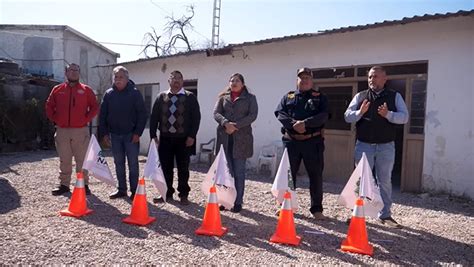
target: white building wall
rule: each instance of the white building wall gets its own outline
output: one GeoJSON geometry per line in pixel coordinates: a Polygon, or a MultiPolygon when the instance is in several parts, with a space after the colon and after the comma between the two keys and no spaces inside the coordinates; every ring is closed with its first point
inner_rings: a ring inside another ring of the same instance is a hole
{"type": "MultiPolygon", "coordinates": [[[[333,34],[244,47],[245,54],[241,51],[234,51],[234,55],[206,57],[205,53],[152,60],[124,65],[130,70],[132,79],[139,83],[159,82],[162,90],[167,90],[167,79],[170,71],[177,69],[182,71],[185,79],[198,79],[198,99],[201,106],[202,120],[197,142],[205,142],[215,136],[216,123],[213,119],[212,111],[217,95],[227,84],[229,76],[236,71],[242,73],[250,90],[256,94],[259,107],[259,117],[253,125],[255,140],[255,154],[250,163],[255,164],[258,152],[262,146],[274,140],[280,139],[280,125],[273,115],[273,111],[283,95],[289,91],[295,89],[296,77],[296,69],[300,67],[321,68],[356,65],[379,64],[427,60],[429,65],[428,78],[423,175],[423,188],[433,191],[443,191],[458,195],[474,197],[474,187],[472,181],[474,172],[473,111],[473,32],[474,18],[470,16],[444,19],[384,27],[360,31],[333,34]],[[166,64],[166,72],[162,72],[163,64],[166,64]]],[[[144,146],[148,146],[149,133],[145,131],[143,140],[144,146]]]]}
{"type": "Polygon", "coordinates": [[[65,60],[69,63],[81,64],[81,50],[87,51],[87,68],[81,67],[81,77],[82,81],[92,87],[96,93],[102,89],[111,86],[111,71],[105,68],[92,68],[93,66],[116,63],[116,57],[86,40],[65,30],[64,35],[65,42],[64,47],[65,60]]]}
{"type": "Polygon", "coordinates": [[[474,59],[474,17],[463,19],[449,25],[440,25],[432,33],[438,37],[432,42],[436,43],[429,52],[432,59],[429,66],[425,132],[425,145],[423,175],[423,187],[428,190],[449,192],[454,195],[474,197],[474,134],[473,130],[474,118],[473,98],[474,84],[474,69],[473,65],[474,59]]]}
{"type": "Polygon", "coordinates": [[[54,79],[60,81],[64,81],[64,67],[66,63],[80,63],[80,54],[81,48],[87,50],[88,60],[88,67],[85,69],[81,69],[81,74],[86,78],[85,82],[95,89],[106,83],[110,86],[110,73],[104,82],[103,74],[99,75],[97,68],[92,69],[92,66],[103,64],[112,64],[116,62],[116,57],[86,40],[70,32],[56,29],[29,30],[25,29],[16,29],[13,27],[0,30],[0,57],[10,59],[18,63],[21,68],[27,68],[32,71],[43,71],[49,74],[54,74],[54,79]]]}
{"type": "Polygon", "coordinates": [[[55,30],[22,30],[6,29],[4,30],[0,30],[0,57],[10,59],[18,63],[21,68],[27,68],[36,71],[41,69],[48,72],[50,74],[54,74],[55,79],[62,81],[64,77],[63,67],[64,63],[62,32],[55,30]]]}

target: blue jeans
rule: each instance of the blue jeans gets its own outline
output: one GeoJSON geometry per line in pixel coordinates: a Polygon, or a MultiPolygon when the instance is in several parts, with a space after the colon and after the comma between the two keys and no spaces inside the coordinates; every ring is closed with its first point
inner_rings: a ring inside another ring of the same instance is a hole
{"type": "Polygon", "coordinates": [[[237,194],[235,202],[234,201],[234,206],[237,205],[242,205],[243,203],[243,199],[245,184],[246,159],[242,159],[228,158],[228,163],[231,175],[234,177],[237,194]]]}
{"type": "Polygon", "coordinates": [[[375,178],[380,189],[381,195],[384,205],[383,209],[379,213],[379,218],[386,218],[391,216],[392,194],[392,187],[391,176],[395,158],[395,143],[393,142],[378,144],[371,144],[362,142],[357,139],[355,149],[355,162],[358,163],[362,157],[364,151],[366,155],[371,168],[374,169],[374,163],[375,165],[375,178]]]}
{"type": "Polygon", "coordinates": [[[112,149],[116,171],[118,183],[118,190],[125,193],[127,192],[125,160],[127,158],[129,170],[129,177],[130,189],[131,193],[135,193],[138,184],[139,168],[138,158],[139,152],[139,143],[132,143],[132,139],[133,133],[125,134],[121,135],[112,133],[111,136],[112,149]]]}

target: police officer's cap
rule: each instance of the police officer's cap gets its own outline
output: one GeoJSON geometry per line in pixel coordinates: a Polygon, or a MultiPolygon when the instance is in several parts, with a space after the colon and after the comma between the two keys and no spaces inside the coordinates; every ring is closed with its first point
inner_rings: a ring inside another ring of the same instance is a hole
{"type": "Polygon", "coordinates": [[[311,69],[310,69],[306,67],[302,68],[301,68],[297,70],[297,76],[300,76],[302,74],[306,74],[312,76],[312,72],[311,69]]]}

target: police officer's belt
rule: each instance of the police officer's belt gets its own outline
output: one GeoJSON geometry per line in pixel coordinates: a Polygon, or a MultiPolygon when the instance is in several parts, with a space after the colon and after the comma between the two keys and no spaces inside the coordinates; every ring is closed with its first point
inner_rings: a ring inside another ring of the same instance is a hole
{"type": "Polygon", "coordinates": [[[284,136],[285,138],[295,140],[301,141],[309,139],[313,137],[321,135],[321,132],[315,132],[311,134],[291,134],[285,133],[284,136]]]}

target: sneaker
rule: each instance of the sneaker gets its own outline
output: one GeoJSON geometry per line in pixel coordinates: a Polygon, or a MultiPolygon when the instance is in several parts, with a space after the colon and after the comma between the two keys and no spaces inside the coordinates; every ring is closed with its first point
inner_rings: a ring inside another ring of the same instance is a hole
{"type": "MultiPolygon", "coordinates": [[[[152,199],[153,203],[157,204],[161,203],[165,203],[164,199],[162,198],[164,197],[159,196],[161,197],[154,198],[152,199]]],[[[167,201],[168,202],[173,201],[173,197],[172,196],[168,196],[166,197],[167,201]]]]}
{"type": "Polygon", "coordinates": [[[240,204],[236,204],[238,205],[234,205],[233,209],[232,207],[230,211],[234,213],[239,213],[242,209],[242,205],[240,204]]]}
{"type": "Polygon", "coordinates": [[[317,220],[322,220],[326,219],[326,215],[325,217],[322,212],[315,212],[311,214],[313,215],[313,217],[317,220]]]}
{"type": "Polygon", "coordinates": [[[60,185],[58,187],[53,190],[51,191],[53,192],[51,192],[53,196],[57,196],[62,195],[66,193],[70,192],[70,190],[68,186],[60,185]]]}
{"type": "Polygon", "coordinates": [[[221,205],[220,207],[219,205],[219,209],[220,211],[224,211],[227,209],[225,207],[221,205]]]}
{"type": "Polygon", "coordinates": [[[114,199],[126,197],[127,195],[127,193],[125,192],[119,191],[117,191],[115,192],[110,195],[109,196],[110,199],[114,199]]]}
{"type": "Polygon", "coordinates": [[[84,186],[85,190],[85,194],[87,195],[91,195],[91,192],[88,185],[86,185],[84,186]]]}
{"type": "Polygon", "coordinates": [[[380,218],[379,221],[383,224],[390,227],[395,228],[400,228],[403,227],[390,216],[385,218],[380,218]]]}
{"type": "Polygon", "coordinates": [[[181,197],[180,200],[180,204],[186,206],[190,204],[190,202],[187,197],[181,197]]]}

